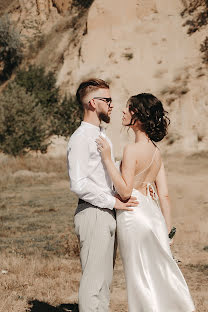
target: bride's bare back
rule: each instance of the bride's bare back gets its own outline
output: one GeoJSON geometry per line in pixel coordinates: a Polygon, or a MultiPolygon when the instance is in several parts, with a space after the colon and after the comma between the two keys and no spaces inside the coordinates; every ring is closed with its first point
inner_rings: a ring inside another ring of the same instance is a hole
{"type": "Polygon", "coordinates": [[[142,149],[142,146],[137,146],[137,143],[135,143],[135,152],[137,153],[136,158],[136,162],[135,175],[134,180],[133,187],[138,190],[145,195],[146,195],[146,187],[148,183],[155,183],[156,179],[162,163],[160,152],[159,150],[152,142],[150,146],[148,145],[150,144],[145,145],[142,149]]]}
{"type": "Polygon", "coordinates": [[[155,145],[155,144],[150,141],[148,142],[139,142],[127,145],[124,149],[123,159],[121,165],[121,173],[124,180],[128,186],[128,192],[133,188],[139,190],[143,195],[147,195],[147,183],[155,183],[161,206],[161,209],[166,220],[167,225],[169,230],[171,229],[170,212],[170,203],[168,193],[168,188],[167,184],[165,171],[163,163],[161,156],[160,151],[155,145]]]}

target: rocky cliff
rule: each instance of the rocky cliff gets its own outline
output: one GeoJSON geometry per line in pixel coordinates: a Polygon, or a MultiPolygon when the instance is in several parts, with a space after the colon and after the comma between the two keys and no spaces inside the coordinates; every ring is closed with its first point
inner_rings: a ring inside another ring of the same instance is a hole
{"type": "Polygon", "coordinates": [[[207,137],[208,133],[208,109],[207,82],[208,71],[202,63],[200,48],[200,44],[205,37],[208,27],[206,26],[191,36],[187,35],[187,28],[183,26],[184,20],[180,14],[187,4],[186,0],[128,0],[95,0],[88,11],[85,7],[74,7],[72,0],[18,0],[10,9],[11,15],[21,29],[22,34],[31,39],[38,35],[44,42],[37,51],[28,58],[29,62],[42,64],[57,72],[58,83],[65,92],[74,93],[80,81],[88,77],[95,76],[105,79],[110,82],[115,107],[112,118],[112,124],[107,128],[115,146],[117,156],[121,155],[122,148],[126,141],[131,139],[124,130],[120,135],[122,110],[129,96],[142,92],[151,92],[162,99],[166,108],[170,114],[171,123],[169,134],[162,144],[164,150],[170,152],[181,151],[187,153],[199,152],[208,149],[207,137]]]}

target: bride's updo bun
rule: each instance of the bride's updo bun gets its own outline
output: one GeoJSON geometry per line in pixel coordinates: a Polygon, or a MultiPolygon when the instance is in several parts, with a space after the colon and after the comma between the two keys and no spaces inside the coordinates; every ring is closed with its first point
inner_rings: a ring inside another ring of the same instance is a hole
{"type": "Polygon", "coordinates": [[[129,107],[129,111],[131,112],[132,116],[131,124],[129,125],[134,125],[138,119],[141,123],[141,130],[145,132],[150,139],[155,142],[161,141],[167,133],[167,128],[170,122],[169,118],[167,117],[167,113],[164,109],[162,104],[160,100],[159,100],[153,95],[149,93],[142,93],[131,97],[128,101],[129,107]]]}

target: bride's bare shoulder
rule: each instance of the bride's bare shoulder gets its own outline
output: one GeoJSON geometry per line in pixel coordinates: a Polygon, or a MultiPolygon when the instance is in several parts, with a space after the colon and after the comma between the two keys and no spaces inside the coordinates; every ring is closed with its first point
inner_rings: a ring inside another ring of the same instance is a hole
{"type": "Polygon", "coordinates": [[[146,158],[147,157],[149,156],[150,158],[153,154],[155,158],[160,157],[161,157],[161,153],[160,150],[154,142],[148,142],[147,144],[143,144],[143,142],[137,142],[135,145],[135,150],[137,154],[137,156],[146,158]]]}
{"type": "Polygon", "coordinates": [[[128,143],[128,144],[124,146],[123,153],[123,158],[126,157],[131,157],[132,160],[133,158],[134,157],[136,148],[135,143],[128,143]]]}
{"type": "Polygon", "coordinates": [[[134,143],[129,143],[125,145],[124,148],[124,152],[127,152],[132,151],[136,148],[136,144],[134,143]]]}

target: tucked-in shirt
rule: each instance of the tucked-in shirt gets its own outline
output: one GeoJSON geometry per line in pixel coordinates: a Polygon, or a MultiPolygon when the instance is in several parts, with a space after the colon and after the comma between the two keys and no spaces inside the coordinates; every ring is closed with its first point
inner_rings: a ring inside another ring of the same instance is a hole
{"type": "Polygon", "coordinates": [[[97,147],[96,139],[101,135],[107,139],[111,147],[111,155],[113,162],[114,160],[112,149],[112,144],[110,140],[105,134],[105,130],[101,128],[86,122],[82,122],[80,126],[72,135],[69,141],[67,150],[68,170],[70,181],[71,190],[77,194],[79,198],[97,207],[113,209],[115,205],[115,201],[112,182],[108,174],[97,147]]]}

